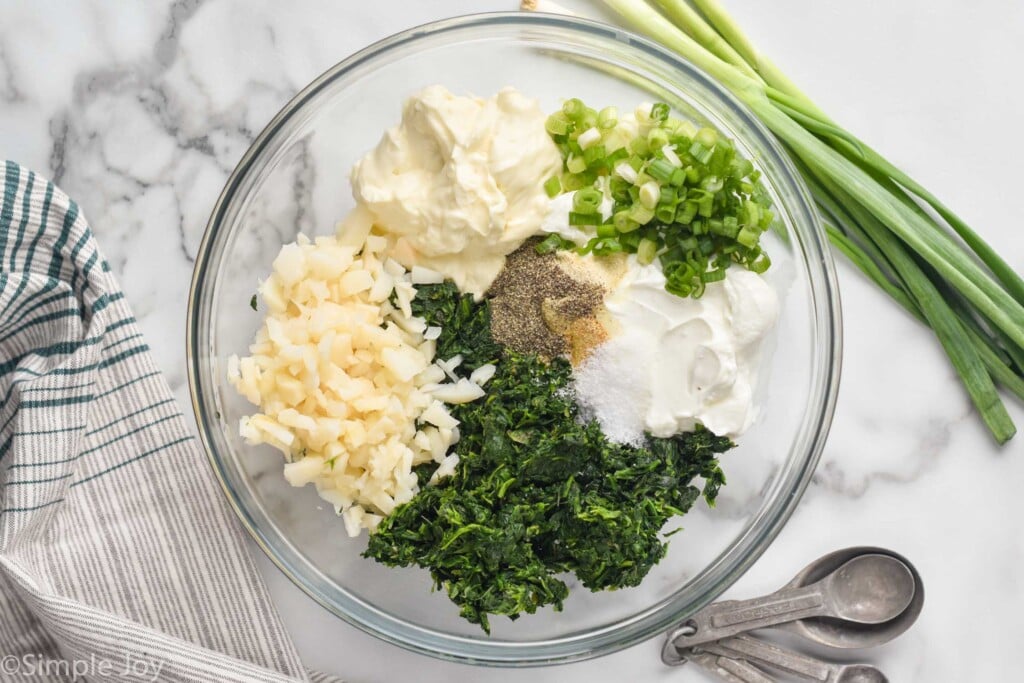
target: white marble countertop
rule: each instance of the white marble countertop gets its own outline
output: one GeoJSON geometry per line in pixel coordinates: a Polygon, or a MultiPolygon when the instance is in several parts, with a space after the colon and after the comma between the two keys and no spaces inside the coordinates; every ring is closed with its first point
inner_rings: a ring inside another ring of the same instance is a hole
{"type": "MultiPolygon", "coordinates": [[[[92,0],[39,1],[0,1],[0,154],[49,175],[81,204],[120,279],[162,368],[186,409],[184,334],[186,296],[195,252],[214,199],[251,139],[291,95],[327,67],[376,39],[424,21],[475,11],[512,9],[516,0],[375,0],[371,2],[198,0],[140,3],[92,0]]],[[[886,545],[909,556],[923,573],[928,595],[923,618],[909,634],[869,655],[896,681],[1013,681],[1011,654],[1024,638],[1024,584],[1019,567],[1024,560],[1024,436],[1000,451],[991,444],[933,338],[843,263],[840,272],[845,321],[844,375],[833,431],[817,474],[795,516],[762,559],[728,594],[745,598],[779,586],[803,563],[830,549],[857,544],[886,545]]],[[[727,0],[757,42],[832,115],[882,150],[976,226],[1018,271],[1024,270],[1018,163],[1024,150],[1024,90],[1018,87],[1024,56],[1024,3],[1000,1],[873,0],[857,3],[727,0]]],[[[343,674],[353,681],[480,681],[703,680],[693,671],[665,669],[658,661],[656,641],[593,662],[529,671],[487,670],[434,661],[379,642],[325,613],[260,557],[264,573],[308,666],[343,674]]],[[[1024,429],[1024,411],[1015,403],[1010,411],[1024,429]]]]}

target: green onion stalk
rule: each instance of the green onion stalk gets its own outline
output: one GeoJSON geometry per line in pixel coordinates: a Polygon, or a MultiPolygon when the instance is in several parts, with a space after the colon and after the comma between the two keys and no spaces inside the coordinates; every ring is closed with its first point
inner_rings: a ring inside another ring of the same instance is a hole
{"type": "MultiPolygon", "coordinates": [[[[1024,280],[965,222],[927,190],[849,132],[838,126],[769,60],[758,51],[718,0],[600,0],[639,32],[656,41],[708,73],[744,102],[788,150],[806,181],[825,220],[826,232],[832,246],[913,316],[930,327],[952,363],[976,409],[997,442],[1006,443],[1016,432],[995,385],[1024,400],[1024,280]]],[[[543,3],[524,2],[526,9],[544,10],[543,3]]]]}

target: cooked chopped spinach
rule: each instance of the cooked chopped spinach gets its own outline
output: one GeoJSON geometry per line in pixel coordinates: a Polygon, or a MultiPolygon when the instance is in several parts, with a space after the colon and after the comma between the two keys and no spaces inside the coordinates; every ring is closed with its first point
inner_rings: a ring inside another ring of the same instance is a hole
{"type": "MultiPolygon", "coordinates": [[[[443,587],[466,619],[489,632],[488,614],[504,615],[513,619],[549,604],[560,610],[569,590],[558,574],[573,572],[583,585],[594,591],[635,586],[665,554],[667,545],[660,531],[671,517],[684,514],[702,494],[711,505],[725,479],[716,456],[734,445],[704,429],[667,439],[651,438],[646,448],[610,443],[595,421],[582,422],[571,392],[571,366],[563,358],[546,362],[533,355],[509,352],[491,339],[489,303],[475,302],[448,283],[419,287],[413,312],[443,329],[438,342],[438,357],[464,356],[459,371],[467,374],[484,363],[495,362],[498,368],[482,399],[450,408],[460,423],[459,464],[454,475],[424,489],[409,502],[397,508],[371,536],[365,555],[390,566],[420,566],[429,569],[437,587],[443,587]],[[705,480],[699,488],[693,481],[698,475],[705,480]]],[[[423,465],[417,471],[422,485],[437,465],[423,465]]]]}
{"type": "Polygon", "coordinates": [[[463,367],[471,370],[483,364],[496,362],[502,355],[503,347],[494,340],[490,331],[491,318],[490,307],[485,301],[476,303],[471,295],[461,295],[453,282],[447,281],[442,284],[419,286],[416,295],[411,304],[413,314],[425,320],[428,325],[442,327],[442,332],[437,341],[436,358],[447,360],[460,353],[463,357],[463,367]]]}

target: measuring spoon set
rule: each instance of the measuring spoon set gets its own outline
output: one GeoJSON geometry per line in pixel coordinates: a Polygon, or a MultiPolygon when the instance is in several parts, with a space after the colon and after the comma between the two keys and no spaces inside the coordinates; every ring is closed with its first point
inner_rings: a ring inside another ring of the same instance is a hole
{"type": "Polygon", "coordinates": [[[747,633],[754,630],[767,629],[790,632],[812,642],[835,649],[868,648],[886,643],[910,628],[923,608],[924,592],[920,575],[909,561],[892,551],[870,547],[855,547],[829,553],[807,566],[783,588],[763,597],[739,601],[721,601],[708,606],[669,633],[661,654],[664,664],[675,666],[691,662],[729,683],[773,683],[770,672],[821,683],[887,683],[886,675],[870,664],[839,664],[798,652],[747,633]]]}

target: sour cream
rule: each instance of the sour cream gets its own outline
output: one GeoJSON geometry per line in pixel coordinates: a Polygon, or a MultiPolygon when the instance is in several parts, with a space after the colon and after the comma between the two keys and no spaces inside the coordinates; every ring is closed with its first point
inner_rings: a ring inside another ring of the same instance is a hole
{"type": "Polygon", "coordinates": [[[761,347],[778,316],[778,303],[774,290],[758,275],[739,267],[730,269],[725,280],[708,285],[701,299],[682,298],[665,291],[662,270],[655,264],[642,266],[631,256],[626,274],[606,300],[606,306],[623,331],[598,348],[574,372],[578,400],[597,418],[608,437],[621,442],[639,443],[645,432],[660,438],[691,430],[699,423],[718,435],[737,436],[749,427],[757,415],[754,399],[761,347]]]}
{"type": "MultiPolygon", "coordinates": [[[[575,226],[570,224],[569,215],[573,210],[573,204],[576,191],[557,195],[549,201],[545,215],[540,226],[541,233],[550,234],[556,234],[580,246],[586,245],[588,241],[596,235],[595,227],[588,226],[575,226]]],[[[603,220],[607,221],[612,217],[613,201],[607,189],[607,178],[603,176],[598,180],[604,197],[598,208],[603,220]]]]}
{"type": "Polygon", "coordinates": [[[544,128],[546,117],[536,101],[509,87],[488,99],[456,96],[437,84],[406,100],[400,125],[388,130],[376,148],[357,163],[352,172],[353,194],[358,204],[370,213],[374,226],[392,241],[391,253],[407,266],[423,265],[452,278],[462,291],[482,294],[504,266],[504,257],[537,232],[549,206],[543,183],[562,168],[561,155],[544,128]]]}

